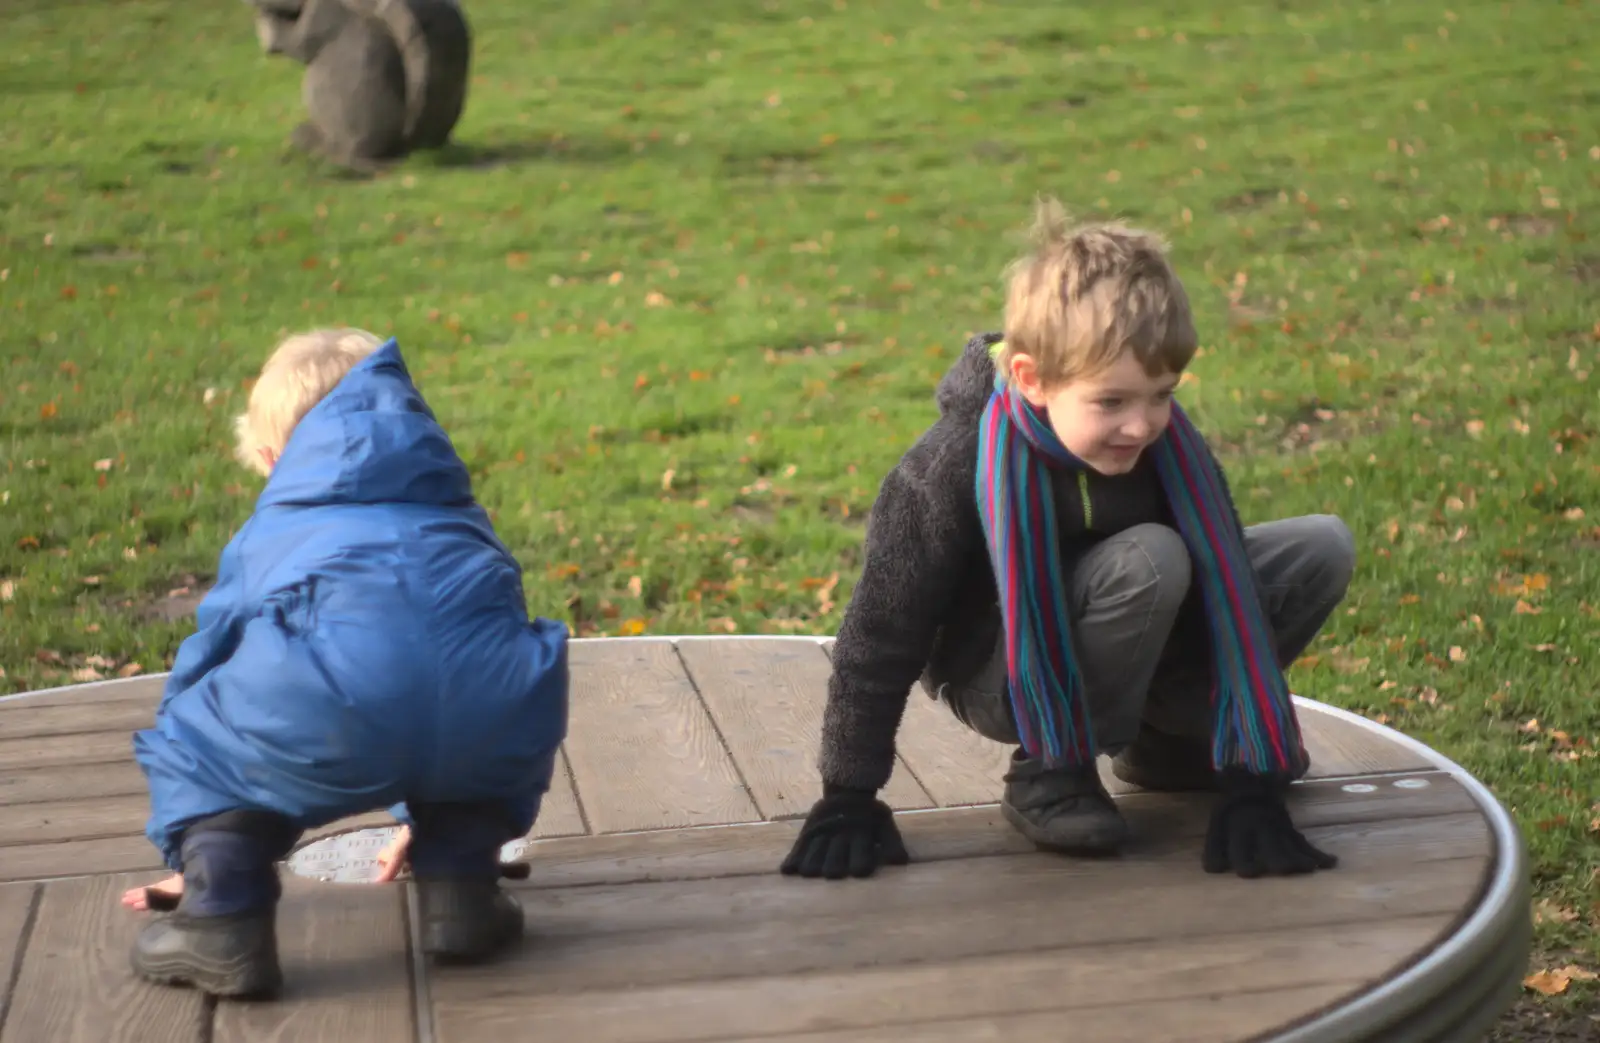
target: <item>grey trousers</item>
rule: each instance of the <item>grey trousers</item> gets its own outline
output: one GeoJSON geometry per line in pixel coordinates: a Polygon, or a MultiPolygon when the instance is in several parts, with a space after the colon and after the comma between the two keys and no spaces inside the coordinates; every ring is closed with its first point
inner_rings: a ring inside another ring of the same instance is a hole
{"type": "MultiPolygon", "coordinates": [[[[1192,584],[1190,554],[1177,530],[1158,524],[1141,524],[1098,543],[1079,560],[1069,581],[1069,609],[1075,651],[1098,750],[1112,756],[1135,740],[1142,722],[1170,735],[1208,739],[1211,731],[1210,693],[1212,680],[1210,640],[1200,589],[1192,584]]],[[[1243,536],[1273,630],[1280,665],[1287,668],[1310,644],[1347,591],[1355,563],[1355,545],[1348,527],[1337,516],[1311,515],[1247,526],[1243,536]]],[[[925,673],[921,682],[928,694],[944,702],[963,723],[991,740],[1014,745],[1020,742],[1008,693],[1003,635],[989,659],[976,675],[962,683],[943,682],[925,673]]]]}

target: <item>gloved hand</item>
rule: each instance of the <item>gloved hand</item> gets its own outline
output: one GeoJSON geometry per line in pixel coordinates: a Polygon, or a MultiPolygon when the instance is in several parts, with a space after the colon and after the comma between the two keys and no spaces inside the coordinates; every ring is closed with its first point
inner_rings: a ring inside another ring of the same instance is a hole
{"type": "Polygon", "coordinates": [[[1230,769],[1219,774],[1220,795],[1213,811],[1205,843],[1203,866],[1207,873],[1235,872],[1240,877],[1253,878],[1265,875],[1294,875],[1335,867],[1337,858],[1316,848],[1298,831],[1290,817],[1284,800],[1287,782],[1230,769]]]}
{"type": "Polygon", "coordinates": [[[812,808],[791,850],[779,868],[783,874],[812,878],[841,879],[846,876],[865,877],[872,875],[880,865],[906,865],[909,858],[890,808],[876,797],[874,791],[825,786],[824,795],[812,808]]]}

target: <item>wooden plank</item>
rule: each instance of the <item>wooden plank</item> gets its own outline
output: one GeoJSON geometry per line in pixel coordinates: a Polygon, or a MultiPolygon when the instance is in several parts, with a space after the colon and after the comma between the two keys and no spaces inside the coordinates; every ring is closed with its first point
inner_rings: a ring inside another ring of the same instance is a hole
{"type": "Polygon", "coordinates": [[[670,641],[661,640],[574,643],[569,654],[572,711],[565,750],[572,769],[576,792],[596,833],[753,821],[760,817],[670,641]]]}
{"type": "MultiPolygon", "coordinates": [[[[721,828],[545,841],[531,845],[526,855],[535,869],[528,885],[549,888],[768,874],[781,862],[799,827],[791,821],[721,828]]],[[[1417,776],[1430,784],[1420,790],[1377,784],[1371,792],[1346,792],[1341,783],[1302,783],[1292,789],[1291,812],[1299,827],[1334,844],[1344,840],[1330,830],[1368,823],[1456,815],[1487,840],[1488,829],[1469,794],[1446,774],[1417,776]]],[[[1035,850],[991,805],[896,816],[913,863],[1027,853],[1035,850]]],[[[1208,823],[1209,796],[1142,793],[1118,798],[1134,832],[1127,858],[1134,859],[1176,853],[1176,857],[1199,859],[1199,844],[1208,823]]]]}
{"type": "Polygon", "coordinates": [[[39,891],[35,884],[0,886],[0,1029],[4,1026],[10,1000],[14,974],[20,965],[39,891]]]}
{"type": "Polygon", "coordinates": [[[23,702],[9,706],[0,705],[0,740],[17,738],[68,735],[124,729],[129,732],[153,726],[155,702],[146,700],[130,700],[110,703],[75,704],[41,707],[32,707],[23,702]]]}
{"type": "Polygon", "coordinates": [[[503,998],[508,989],[530,998],[582,990],[654,988],[695,981],[818,973],[1023,953],[1069,945],[1087,948],[1122,942],[1167,946],[1180,939],[1213,940],[1223,935],[1298,930],[1313,948],[1322,928],[1342,924],[1384,924],[1403,917],[1434,916],[1441,931],[1475,900],[1484,879],[1488,848],[1482,837],[1463,833],[1455,816],[1386,824],[1343,845],[1348,863],[1329,873],[1250,880],[1203,873],[1196,858],[1126,862],[1063,859],[1040,854],[932,862],[867,882],[819,883],[764,876],[574,888],[530,894],[529,919],[540,943],[521,947],[497,967],[433,980],[433,996],[440,1003],[503,998]]]}
{"type": "Polygon", "coordinates": [[[327,884],[286,877],[284,898],[279,907],[278,938],[285,983],[282,997],[275,1003],[224,1003],[217,1006],[212,1043],[410,1043],[415,1034],[402,888],[327,884]]]}
{"type": "MultiPolygon", "coordinates": [[[[821,794],[821,778],[815,764],[831,663],[820,647],[806,642],[752,638],[736,640],[683,641],[676,648],[765,818],[804,817],[821,794]]],[[[880,797],[896,810],[934,807],[931,797],[899,761],[880,797]]]]}
{"type": "Polygon", "coordinates": [[[109,762],[132,762],[132,730],[122,730],[39,737],[0,739],[0,774],[31,768],[55,765],[96,765],[109,762]]]}
{"type": "Polygon", "coordinates": [[[1014,747],[994,742],[967,728],[941,703],[931,698],[918,686],[911,689],[896,746],[901,757],[925,788],[942,807],[996,803],[1001,799],[1014,747]]]}
{"type": "Polygon", "coordinates": [[[121,892],[139,882],[130,877],[115,875],[56,881],[44,887],[1,1040],[5,1043],[182,1043],[204,1039],[207,1006],[200,994],[192,990],[150,986],[136,978],[129,968],[129,952],[144,917],[131,915],[117,903],[121,892]]]}
{"type": "Polygon", "coordinates": [[[79,876],[88,873],[110,873],[159,870],[164,866],[155,847],[144,836],[121,836],[77,841],[17,845],[5,848],[0,861],[0,882],[9,882],[79,876]]]}
{"type": "Polygon", "coordinates": [[[10,845],[115,836],[142,834],[149,811],[148,798],[143,796],[124,796],[29,804],[10,807],[0,817],[0,850],[10,845]]]}
{"type": "Polygon", "coordinates": [[[1293,1021],[1332,1002],[1347,989],[1341,984],[1327,984],[1184,1001],[1156,999],[1139,1003],[1136,1014],[1125,1007],[1091,1007],[957,1019],[931,1024],[919,1022],[860,1029],[841,1034],[830,1031],[763,1037],[769,1043],[968,1043],[1052,1038],[1062,1030],[1064,1017],[1070,1015],[1071,1039],[1091,1039],[1099,1043],[1234,1043],[1293,1021]]]}
{"type": "MultiPolygon", "coordinates": [[[[962,724],[943,704],[927,696],[919,685],[912,686],[895,744],[899,759],[939,806],[950,807],[998,803],[1014,748],[984,738],[962,724]]],[[[820,645],[831,661],[834,642],[831,638],[820,645]]]]}
{"type": "Polygon", "coordinates": [[[126,679],[116,679],[63,686],[26,693],[18,693],[0,698],[0,714],[14,709],[130,702],[147,702],[153,711],[163,694],[167,675],[163,673],[126,679]]]}
{"type": "MultiPolygon", "coordinates": [[[[747,977],[601,992],[597,990],[542,996],[528,1003],[454,1001],[447,983],[435,1010],[439,1042],[500,1038],[581,1039],[595,1043],[660,1043],[687,1038],[745,1039],[822,1030],[845,1031],[886,1023],[933,1022],[1071,1009],[1076,1038],[1103,1038],[1082,1035],[1078,1014],[1098,1008],[1141,1009],[1153,998],[1201,1005],[1241,993],[1335,985],[1344,993],[1377,980],[1438,937],[1440,917],[1429,915],[1385,922],[1330,925],[1308,940],[1302,930],[1256,932],[1184,939],[1165,944],[1115,940],[1103,946],[999,954],[956,961],[935,954],[933,962],[791,976],[747,977]]],[[[1040,1039],[1059,1039],[1058,1031],[1039,1034],[1040,1039]]]]}
{"type": "Polygon", "coordinates": [[[550,788],[543,800],[540,812],[528,836],[529,839],[575,836],[585,835],[588,831],[579,806],[569,764],[564,749],[558,755],[550,788]]]}
{"type": "Polygon", "coordinates": [[[1301,703],[1297,709],[1303,735],[1312,763],[1307,778],[1321,778],[1379,773],[1436,770],[1438,766],[1421,754],[1388,738],[1382,733],[1318,710],[1314,704],[1301,703]]]}
{"type": "Polygon", "coordinates": [[[147,786],[143,774],[131,758],[131,742],[128,760],[110,762],[86,767],[81,765],[58,765],[21,770],[0,769],[0,808],[36,802],[61,801],[88,798],[126,796],[147,793],[147,786]]]}

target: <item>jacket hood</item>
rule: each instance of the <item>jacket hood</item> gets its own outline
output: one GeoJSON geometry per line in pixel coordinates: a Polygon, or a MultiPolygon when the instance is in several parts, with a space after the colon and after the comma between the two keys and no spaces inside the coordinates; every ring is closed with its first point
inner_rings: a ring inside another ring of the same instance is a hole
{"type": "Polygon", "coordinates": [[[269,478],[257,506],[318,505],[395,502],[454,506],[472,501],[470,474],[412,380],[393,337],[350,370],[329,393],[301,419],[269,478]]]}
{"type": "Polygon", "coordinates": [[[990,352],[992,346],[1003,339],[1002,334],[994,332],[976,335],[967,343],[961,355],[941,380],[934,396],[942,413],[956,415],[980,415],[994,390],[995,368],[990,352]]]}

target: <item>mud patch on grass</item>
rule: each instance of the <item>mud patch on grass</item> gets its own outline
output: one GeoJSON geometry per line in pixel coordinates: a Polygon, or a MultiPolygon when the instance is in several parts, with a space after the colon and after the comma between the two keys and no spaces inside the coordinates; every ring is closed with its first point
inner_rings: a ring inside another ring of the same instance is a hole
{"type": "Polygon", "coordinates": [[[1265,186],[1246,190],[1220,200],[1217,205],[1218,210],[1225,213],[1235,213],[1258,209],[1273,201],[1281,201],[1286,195],[1287,189],[1280,186],[1265,186]]]}
{"type": "Polygon", "coordinates": [[[138,616],[147,621],[159,620],[171,623],[181,622],[194,618],[197,608],[211,588],[211,581],[191,574],[186,574],[168,582],[165,589],[156,594],[143,604],[137,606],[138,616]]]}
{"type": "Polygon", "coordinates": [[[1554,234],[1558,225],[1554,220],[1540,215],[1517,213],[1505,213],[1490,216],[1487,222],[1488,230],[1501,232],[1503,239],[1512,239],[1517,237],[1532,238],[1544,237],[1554,234]]]}

